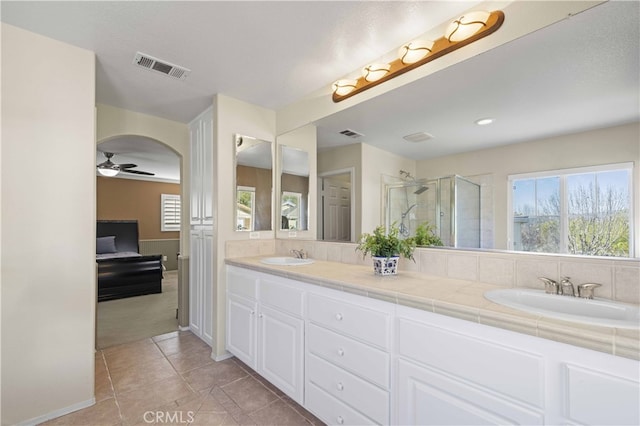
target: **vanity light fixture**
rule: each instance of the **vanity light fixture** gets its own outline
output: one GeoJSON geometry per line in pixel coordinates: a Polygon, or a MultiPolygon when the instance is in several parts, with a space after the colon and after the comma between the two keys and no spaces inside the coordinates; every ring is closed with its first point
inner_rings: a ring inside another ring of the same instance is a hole
{"type": "Polygon", "coordinates": [[[336,81],[333,85],[333,94],[332,98],[334,102],[339,102],[365,90],[420,66],[489,35],[496,31],[504,23],[504,13],[498,10],[492,12],[476,11],[468,13],[458,18],[449,24],[443,36],[433,42],[424,40],[413,41],[404,45],[399,49],[398,58],[389,63],[373,63],[365,67],[362,71],[363,76],[355,80],[344,79],[336,81]]]}

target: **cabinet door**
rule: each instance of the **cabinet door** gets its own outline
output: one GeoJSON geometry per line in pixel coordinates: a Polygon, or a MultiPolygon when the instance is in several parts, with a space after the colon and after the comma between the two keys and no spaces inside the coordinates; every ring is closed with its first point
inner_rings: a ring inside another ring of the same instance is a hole
{"type": "Polygon", "coordinates": [[[265,306],[260,306],[258,334],[259,338],[258,372],[298,403],[302,404],[303,394],[303,331],[304,321],[265,306]]]}
{"type": "Polygon", "coordinates": [[[201,216],[203,225],[213,225],[213,182],[214,178],[213,171],[213,118],[210,110],[203,116],[202,121],[201,154],[202,161],[201,196],[201,216]]]}
{"type": "Polygon", "coordinates": [[[404,360],[399,358],[397,373],[398,424],[425,425],[501,425],[524,424],[544,424],[544,415],[537,411],[483,390],[473,385],[436,372],[432,370],[404,360]]]}
{"type": "Polygon", "coordinates": [[[202,311],[201,307],[202,293],[202,258],[201,254],[202,238],[200,231],[192,231],[190,234],[190,249],[189,274],[189,328],[196,335],[201,336],[202,332],[202,311]]]}
{"type": "Polygon", "coordinates": [[[201,224],[202,200],[202,161],[203,161],[201,153],[202,149],[202,134],[201,121],[198,119],[189,125],[190,134],[190,225],[197,225],[201,224]]]}
{"type": "Polygon", "coordinates": [[[205,230],[202,235],[201,246],[201,257],[202,280],[201,284],[202,290],[202,298],[200,306],[202,313],[202,332],[200,337],[212,347],[213,341],[213,290],[214,286],[213,271],[213,230],[205,230]]]}
{"type": "Polygon", "coordinates": [[[227,350],[250,367],[256,369],[256,321],[257,302],[249,300],[234,294],[228,294],[227,319],[227,331],[226,329],[227,350]]]}

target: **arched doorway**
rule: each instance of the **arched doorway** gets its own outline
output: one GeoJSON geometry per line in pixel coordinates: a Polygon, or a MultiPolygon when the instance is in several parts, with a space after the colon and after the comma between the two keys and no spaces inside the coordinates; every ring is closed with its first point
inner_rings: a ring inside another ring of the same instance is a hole
{"type": "Polygon", "coordinates": [[[181,179],[182,155],[164,142],[146,136],[134,135],[119,135],[98,142],[96,153],[96,164],[101,164],[109,158],[114,164],[125,165],[116,177],[105,177],[97,173],[96,192],[96,219],[101,220],[134,220],[138,221],[139,251],[140,255],[161,255],[163,268],[162,292],[99,302],[97,308],[96,345],[99,349],[178,330],[178,303],[179,299],[178,260],[181,244],[180,220],[182,185],[181,179]]]}

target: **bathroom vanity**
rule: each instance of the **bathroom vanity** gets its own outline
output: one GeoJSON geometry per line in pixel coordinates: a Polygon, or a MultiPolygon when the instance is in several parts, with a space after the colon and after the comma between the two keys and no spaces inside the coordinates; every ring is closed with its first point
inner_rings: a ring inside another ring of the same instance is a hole
{"type": "MultiPolygon", "coordinates": [[[[256,258],[227,259],[227,350],[249,365],[288,395],[328,424],[640,424],[640,365],[637,354],[614,355],[617,329],[582,325],[556,320],[547,321],[535,315],[496,305],[482,296],[497,286],[405,272],[395,277],[377,277],[365,266],[322,261],[296,266],[266,265],[256,258]],[[556,327],[572,339],[561,342],[539,337],[545,327],[556,327]]],[[[637,340],[637,330],[626,330],[627,339],[637,340]]]]}

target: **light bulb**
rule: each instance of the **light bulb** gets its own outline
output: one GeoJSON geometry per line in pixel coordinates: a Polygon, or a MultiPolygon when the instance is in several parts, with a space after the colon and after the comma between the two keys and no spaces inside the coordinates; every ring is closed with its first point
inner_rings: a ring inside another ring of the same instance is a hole
{"type": "Polygon", "coordinates": [[[417,41],[412,41],[404,45],[399,49],[398,56],[403,64],[412,64],[424,58],[431,53],[434,43],[433,41],[423,40],[415,40],[417,41]]]}
{"type": "Polygon", "coordinates": [[[472,36],[485,26],[490,14],[489,12],[481,11],[477,11],[468,13],[453,21],[447,28],[445,32],[445,38],[451,42],[460,42],[472,36]]]}
{"type": "Polygon", "coordinates": [[[357,80],[344,79],[334,82],[332,86],[334,94],[341,96],[345,96],[355,90],[357,84],[357,80]]]}
{"type": "Polygon", "coordinates": [[[380,79],[384,77],[388,72],[390,68],[390,64],[380,63],[373,63],[363,68],[362,74],[366,81],[372,82],[380,79]]]}

